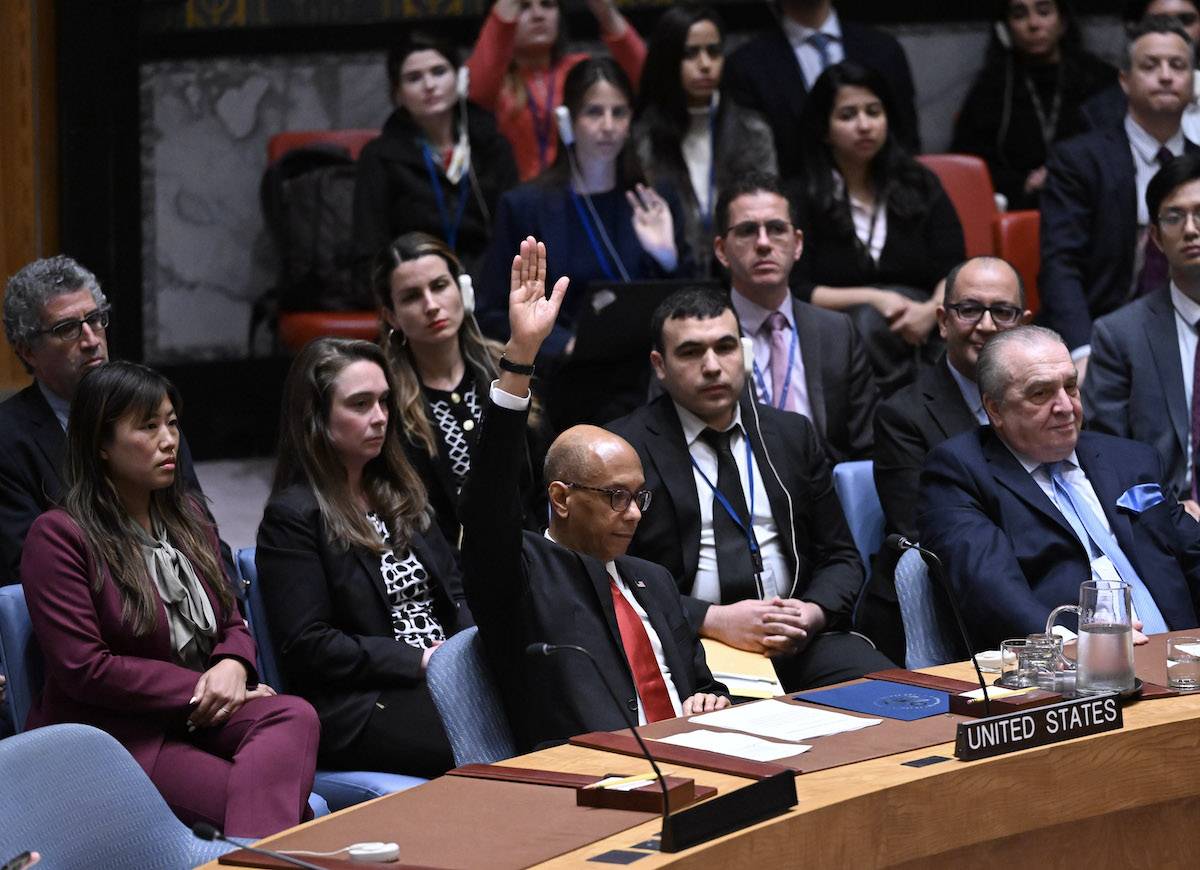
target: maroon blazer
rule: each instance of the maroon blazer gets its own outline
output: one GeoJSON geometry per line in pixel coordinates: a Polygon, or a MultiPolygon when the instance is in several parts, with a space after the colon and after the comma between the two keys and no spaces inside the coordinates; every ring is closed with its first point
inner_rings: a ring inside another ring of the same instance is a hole
{"type": "MultiPolygon", "coordinates": [[[[165,608],[160,604],[157,626],[147,635],[137,637],[121,617],[122,604],[118,590],[103,568],[106,581],[98,593],[91,586],[97,567],[89,554],[83,530],[64,510],[55,509],[42,514],[31,527],[22,553],[21,574],[34,630],[45,660],[46,680],[41,694],[28,715],[27,728],[66,722],[87,723],[115,736],[147,772],[151,771],[167,732],[182,732],[191,708],[190,701],[200,674],[173,662],[165,608]]],[[[235,606],[225,611],[210,588],[204,584],[218,622],[218,636],[210,662],[231,656],[246,665],[251,682],[257,679],[255,644],[235,606]]],[[[215,555],[218,546],[215,534],[211,542],[215,555]]]]}

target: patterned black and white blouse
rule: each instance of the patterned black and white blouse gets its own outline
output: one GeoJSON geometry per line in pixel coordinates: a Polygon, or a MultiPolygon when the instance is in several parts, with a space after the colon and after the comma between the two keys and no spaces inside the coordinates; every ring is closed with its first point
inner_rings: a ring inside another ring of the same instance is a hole
{"type": "MultiPolygon", "coordinates": [[[[381,570],[390,607],[395,639],[417,648],[428,649],[445,640],[445,633],[434,613],[434,605],[430,578],[425,567],[410,549],[399,554],[389,547],[381,557],[381,570]]],[[[390,534],[383,520],[374,511],[366,515],[386,545],[390,542],[390,534]]]]}
{"type": "Polygon", "coordinates": [[[424,391],[430,407],[433,424],[444,446],[442,455],[448,459],[449,468],[458,491],[463,487],[470,469],[470,450],[474,440],[474,433],[480,419],[482,407],[477,394],[477,388],[472,375],[468,372],[455,390],[445,391],[424,387],[424,391]]]}

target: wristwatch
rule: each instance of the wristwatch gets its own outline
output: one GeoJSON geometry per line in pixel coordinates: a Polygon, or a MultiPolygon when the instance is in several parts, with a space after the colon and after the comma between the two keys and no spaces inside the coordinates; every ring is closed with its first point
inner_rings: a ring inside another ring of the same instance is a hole
{"type": "Polygon", "coordinates": [[[519,375],[530,376],[534,375],[535,367],[533,364],[525,365],[512,362],[502,355],[499,360],[499,369],[519,375]]]}

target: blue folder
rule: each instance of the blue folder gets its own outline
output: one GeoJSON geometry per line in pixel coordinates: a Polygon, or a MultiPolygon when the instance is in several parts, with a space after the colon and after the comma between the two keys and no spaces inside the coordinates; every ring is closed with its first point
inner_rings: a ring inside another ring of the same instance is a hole
{"type": "Polygon", "coordinates": [[[947,692],[887,681],[869,679],[859,683],[839,687],[809,691],[792,696],[794,699],[864,714],[906,721],[911,721],[949,712],[949,696],[947,692]]]}

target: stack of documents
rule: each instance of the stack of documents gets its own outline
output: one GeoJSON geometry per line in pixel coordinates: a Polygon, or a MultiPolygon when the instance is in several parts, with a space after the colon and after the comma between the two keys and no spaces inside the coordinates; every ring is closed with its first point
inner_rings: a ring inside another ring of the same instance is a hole
{"type": "Polygon", "coordinates": [[[697,724],[745,732],[754,735],[793,743],[860,729],[880,724],[882,719],[855,717],[829,710],[796,705],[774,700],[766,700],[741,705],[693,717],[689,721],[697,724]]]}
{"type": "Polygon", "coordinates": [[[760,654],[737,649],[711,639],[703,639],[702,643],[710,670],[715,678],[726,685],[732,695],[749,698],[772,698],[786,694],[779,682],[771,660],[760,654]]]}

